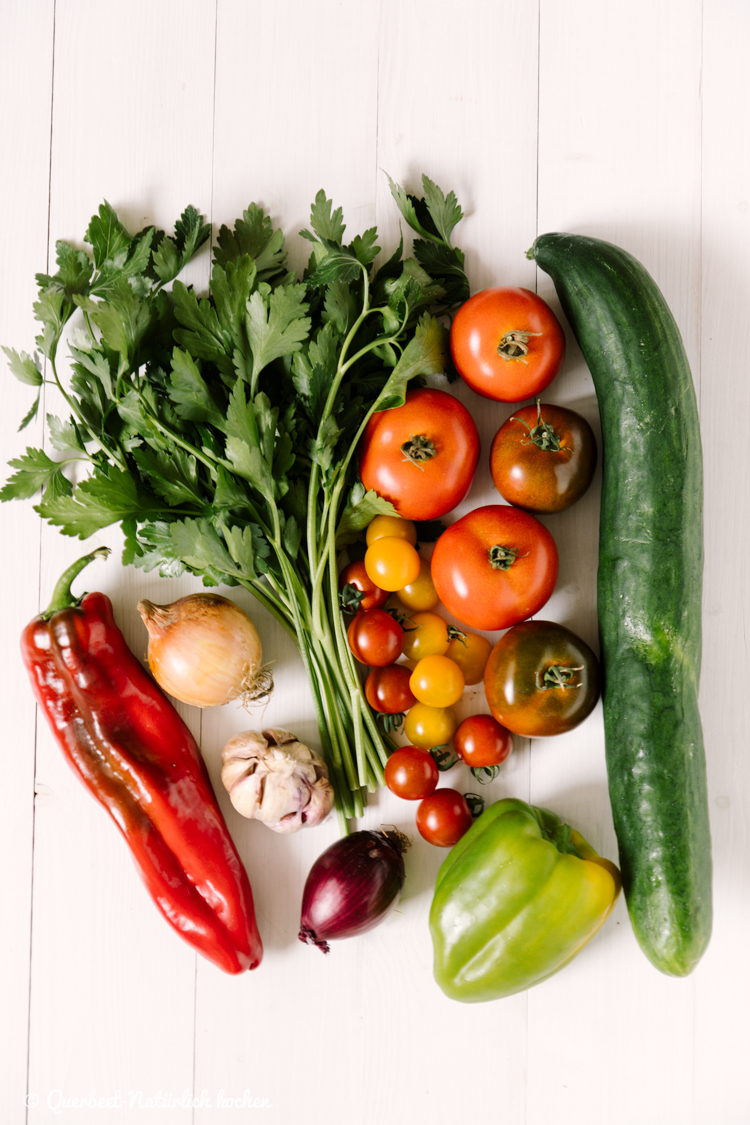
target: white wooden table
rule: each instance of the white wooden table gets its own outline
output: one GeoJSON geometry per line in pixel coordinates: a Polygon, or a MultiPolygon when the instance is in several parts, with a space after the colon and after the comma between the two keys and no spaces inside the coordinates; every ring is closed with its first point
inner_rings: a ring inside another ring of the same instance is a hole
{"type": "MultiPolygon", "coordinates": [[[[697,385],[705,453],[705,635],[702,693],[715,864],[715,931],[709,950],[693,977],[669,980],[650,966],[634,940],[624,904],[576,961],[538,989],[493,1004],[465,1006],[446,1000],[433,981],[427,919],[433,879],[445,853],[415,839],[400,910],[370,936],[336,945],[327,959],[297,941],[301,888],[314,857],[338,835],[336,823],[286,839],[240,819],[219,795],[252,880],[266,952],[262,968],[239,979],[226,976],[179,941],[153,909],[120,837],[66,765],[34,705],[16,640],[67,564],[95,544],[119,545],[117,528],[83,545],[40,523],[29,502],[1,505],[4,774],[0,1074],[2,1124],[267,1121],[277,1123],[447,1125],[465,1117],[511,1125],[745,1125],[750,1122],[746,1014],[750,999],[749,722],[746,660],[750,259],[750,10],[744,0],[496,0],[369,0],[275,0],[2,0],[0,7],[1,200],[0,343],[33,351],[35,274],[53,264],[55,239],[80,242],[90,217],[106,197],[133,231],[151,221],[167,229],[190,202],[219,228],[256,200],[285,228],[296,269],[308,253],[296,237],[321,186],[344,209],[350,235],[377,223],[389,253],[399,234],[385,173],[417,190],[422,171],[458,197],[468,215],[457,230],[474,291],[495,284],[526,285],[556,303],[551,283],[524,256],[537,233],[560,229],[596,235],[627,247],[657,278],[681,327],[697,385]]],[[[518,747],[491,791],[554,807],[607,855],[616,856],[606,785],[600,709],[567,737],[518,747]]],[[[596,644],[595,581],[599,480],[578,507],[548,521],[562,555],[559,586],[545,612],[596,644]]],[[[258,624],[267,655],[275,660],[277,691],[263,719],[315,742],[315,723],[301,663],[281,630],[258,605],[233,591],[258,624]]],[[[143,656],[146,636],[134,606],[143,595],[162,603],[200,587],[193,578],[169,581],[120,565],[116,556],[87,570],[83,587],[108,592],[131,648],[143,656]]],[[[5,373],[2,383],[2,462],[46,441],[44,415],[18,435],[32,392],[5,373]]],[[[248,724],[238,707],[203,713],[183,707],[215,778],[225,739],[248,724]]],[[[485,458],[494,432],[509,412],[455,386],[480,426],[485,451],[472,493],[456,514],[494,498],[485,458]]],[[[548,395],[598,421],[591,379],[572,341],[564,370],[548,395]]],[[[413,808],[381,791],[361,824],[394,823],[413,833],[413,808]]],[[[204,251],[190,277],[205,288],[210,260],[204,251]]],[[[461,708],[485,709],[481,690],[473,690],[461,708]]]]}

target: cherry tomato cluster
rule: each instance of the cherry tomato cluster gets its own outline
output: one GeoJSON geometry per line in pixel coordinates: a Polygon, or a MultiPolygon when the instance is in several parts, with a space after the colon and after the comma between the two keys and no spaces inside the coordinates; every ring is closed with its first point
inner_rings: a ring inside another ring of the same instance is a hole
{"type": "Polygon", "coordinates": [[[457,755],[483,780],[482,773],[490,779],[512,750],[512,735],[489,715],[476,715],[459,724],[454,709],[466,686],[481,683],[492,647],[486,637],[454,628],[436,610],[440,605],[429,563],[417,553],[415,523],[398,517],[377,516],[367,528],[365,556],[361,563],[350,562],[339,575],[342,608],[353,613],[346,636],[354,657],[369,668],[365,681],[365,698],[390,732],[402,726],[410,744],[395,751],[385,767],[386,784],[398,797],[420,801],[415,824],[425,839],[439,846],[451,846],[464,834],[473,819],[472,802],[455,789],[437,789],[440,771],[458,760],[444,750],[453,739],[457,755]],[[398,593],[399,606],[392,612],[385,607],[390,593],[398,593]],[[413,668],[399,662],[402,657],[413,663],[413,668]]]}

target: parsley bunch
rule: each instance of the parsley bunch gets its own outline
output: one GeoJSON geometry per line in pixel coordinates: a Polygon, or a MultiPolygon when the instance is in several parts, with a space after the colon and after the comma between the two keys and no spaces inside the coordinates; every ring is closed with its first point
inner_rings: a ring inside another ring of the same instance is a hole
{"type": "Polygon", "coordinates": [[[210,587],[220,583],[247,588],[270,612],[296,642],[308,675],[322,744],[343,818],[361,815],[366,793],[383,783],[383,767],[393,743],[379,729],[363,696],[358,668],[348,648],[338,597],[338,570],[342,552],[359,537],[375,514],[395,512],[390,503],[363,488],[356,471],[356,445],[372,412],[402,405],[409,380],[450,370],[444,318],[469,296],[462,253],[451,245],[451,232],[463,214],[456,200],[423,176],[424,197],[419,200],[391,181],[392,194],[405,220],[417,233],[411,257],[403,258],[403,242],[376,272],[373,265],[380,252],[374,227],[345,244],[343,214],[319,191],[302,237],[311,243],[310,261],[301,281],[287,270],[284,235],[254,203],[230,229],[222,225],[214,247],[209,294],[201,297],[177,277],[211,232],[192,206],[177,221],[173,238],[151,226],[131,237],[105,201],[84,235],[93,253],[57,242],[57,274],[37,276],[39,295],[33,310],[43,329],[35,340],[42,358],[5,348],[13,374],[40,391],[21,428],[35,415],[44,382],[56,384],[71,414],[65,419],[47,415],[49,439],[59,459],[33,447],[9,463],[15,471],[0,492],[0,499],[40,497],[35,510],[64,534],[84,539],[108,525],[120,522],[125,538],[123,562],[174,577],[189,570],[210,587]],[[77,311],[81,322],[69,335],[70,374],[64,386],[56,357],[67,323],[77,311]],[[89,472],[73,487],[64,471],[72,461],[85,462],[89,472]]]}

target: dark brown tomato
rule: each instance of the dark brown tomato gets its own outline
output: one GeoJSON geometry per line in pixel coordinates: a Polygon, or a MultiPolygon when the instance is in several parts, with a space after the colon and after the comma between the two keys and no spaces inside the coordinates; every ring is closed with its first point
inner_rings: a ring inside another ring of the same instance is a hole
{"type": "Polygon", "coordinates": [[[565,407],[537,403],[515,411],[500,428],[494,438],[490,455],[490,471],[496,488],[507,502],[533,513],[552,513],[567,509],[584,495],[592,482],[597,462],[596,440],[590,425],[581,415],[565,407]]]}
{"type": "Polygon", "coordinates": [[[528,620],[514,626],[507,631],[493,649],[486,666],[484,680],[485,695],[493,717],[512,733],[531,738],[554,736],[574,729],[591,713],[598,699],[600,690],[599,666],[595,654],[581,638],[559,623],[539,620],[528,620]]]}

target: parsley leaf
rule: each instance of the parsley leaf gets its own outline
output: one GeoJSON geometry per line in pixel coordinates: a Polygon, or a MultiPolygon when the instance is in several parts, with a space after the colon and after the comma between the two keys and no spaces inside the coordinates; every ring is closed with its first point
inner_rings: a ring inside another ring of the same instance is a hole
{"type": "Polygon", "coordinates": [[[215,528],[206,519],[187,519],[183,521],[176,521],[170,525],[170,533],[176,556],[194,571],[205,572],[210,581],[206,584],[216,584],[226,574],[236,569],[230,555],[215,528]]]}
{"type": "Polygon", "coordinates": [[[209,360],[224,366],[224,370],[232,371],[231,360],[228,360],[227,352],[231,347],[231,340],[223,332],[215,309],[208,299],[199,300],[192,288],[188,288],[183,282],[176,280],[173,286],[172,293],[175,314],[182,328],[177,328],[174,333],[175,339],[195,358],[209,360]]]}
{"type": "Polygon", "coordinates": [[[42,449],[28,448],[23,456],[9,460],[9,465],[16,470],[0,491],[0,500],[5,501],[12,499],[29,499],[40,490],[47,487],[52,478],[62,470],[64,463],[53,461],[42,449]]]}
{"type": "Polygon", "coordinates": [[[22,383],[33,386],[41,386],[43,382],[43,377],[38,361],[24,352],[18,352],[14,349],[3,346],[2,349],[5,353],[9,361],[9,368],[16,378],[22,383]]]}
{"type": "Polygon", "coordinates": [[[253,403],[247,401],[243,382],[238,380],[230,396],[226,420],[226,456],[236,473],[248,480],[263,495],[272,494],[273,486],[269,466],[262,455],[259,432],[253,403]]]}
{"type": "Polygon", "coordinates": [[[239,570],[253,580],[260,574],[266,573],[269,569],[268,560],[270,553],[270,546],[257,525],[249,524],[242,527],[238,525],[223,528],[224,537],[230,553],[239,570]]]}
{"type": "Polygon", "coordinates": [[[357,235],[352,241],[351,248],[358,260],[362,265],[369,266],[375,259],[380,252],[380,248],[377,244],[378,233],[376,228],[370,228],[361,235],[357,235]]]}
{"type": "MultiPolygon", "coordinates": [[[[186,567],[179,555],[177,546],[172,537],[170,524],[161,520],[144,523],[137,532],[137,551],[133,559],[134,565],[148,572],[156,568],[162,577],[178,577],[185,573],[186,567]]],[[[129,521],[123,521],[126,527],[129,521]]]]}
{"type": "Polygon", "coordinates": [[[450,245],[451,233],[463,216],[462,210],[453,191],[449,192],[448,197],[444,196],[439,187],[425,175],[422,175],[422,182],[425,203],[432,219],[440,235],[446,244],[450,245]]]}
{"type": "Polygon", "coordinates": [[[224,224],[220,229],[214,253],[214,262],[223,267],[245,254],[254,261],[259,279],[265,281],[270,281],[284,272],[286,255],[283,233],[280,229],[274,231],[270,220],[256,204],[251,204],[240,219],[235,222],[233,233],[224,224]]]}
{"type": "Polygon", "coordinates": [[[340,518],[336,533],[336,548],[344,546],[356,540],[376,515],[381,514],[398,516],[397,511],[393,504],[380,496],[373,490],[366,491],[361,482],[357,481],[351,489],[347,503],[340,518]]]}
{"type": "Polygon", "coordinates": [[[443,373],[449,361],[448,340],[448,329],[439,321],[425,313],[420,320],[414,335],[406,347],[377,399],[375,410],[380,411],[404,405],[407,384],[413,377],[443,373]]]}
{"type": "Polygon", "coordinates": [[[202,491],[199,484],[195,458],[183,450],[174,448],[167,452],[135,448],[132,455],[142,475],[149,479],[155,492],[171,506],[179,506],[185,503],[195,503],[202,504],[202,491]]]}
{"type": "Polygon", "coordinates": [[[172,366],[170,371],[168,393],[178,416],[187,420],[208,423],[221,431],[225,426],[224,415],[215,402],[198,364],[187,351],[175,348],[172,355],[172,366]]]}
{"type": "Polygon", "coordinates": [[[246,325],[252,356],[252,376],[251,387],[254,392],[260,372],[274,360],[299,350],[310,331],[311,321],[306,314],[308,306],[305,302],[306,290],[302,284],[278,287],[271,294],[266,304],[260,292],[254,292],[247,304],[246,325]]]}
{"type": "Polygon", "coordinates": [[[38,394],[31,407],[22,420],[18,428],[19,432],[25,429],[36,416],[37,415],[40,403],[40,395],[38,394]]]}
{"type": "Polygon", "coordinates": [[[46,417],[47,427],[51,444],[57,451],[64,452],[85,453],[85,446],[78,429],[73,420],[62,421],[49,413],[46,417]]]}
{"type": "Polygon", "coordinates": [[[52,276],[37,273],[36,278],[39,288],[47,288],[53,285],[64,290],[66,297],[71,300],[73,295],[86,292],[93,272],[93,266],[86,252],[75,248],[63,241],[56,241],[56,258],[58,266],[58,273],[52,276]]]}
{"type": "Polygon", "coordinates": [[[107,262],[118,268],[123,266],[132,241],[111,205],[105,200],[99,209],[98,214],[92,217],[84,238],[93,248],[95,266],[99,269],[107,262]]]}
{"type": "Polygon", "coordinates": [[[42,500],[34,509],[52,524],[60,527],[63,534],[84,539],[105,527],[130,517],[142,517],[145,511],[157,509],[153,497],[143,491],[130,473],[113,467],[106,467],[79,483],[70,494],[42,500]]]}
{"type": "MultiPolygon", "coordinates": [[[[325,191],[321,189],[316,195],[315,200],[311,207],[311,225],[315,233],[321,241],[327,241],[341,244],[346,227],[343,221],[343,213],[341,208],[333,209],[332,201],[327,198],[325,191]]],[[[301,235],[311,241],[316,241],[309,231],[300,231],[301,235]]]]}

